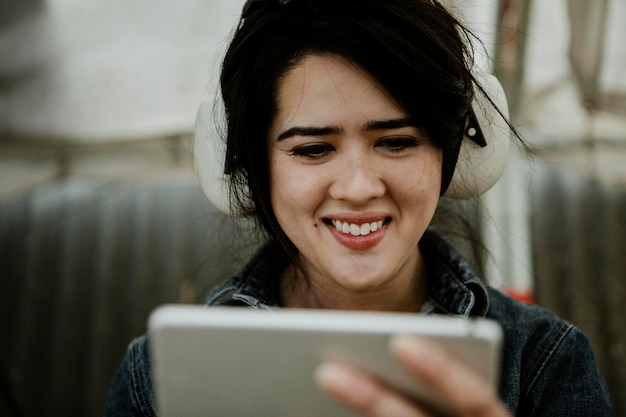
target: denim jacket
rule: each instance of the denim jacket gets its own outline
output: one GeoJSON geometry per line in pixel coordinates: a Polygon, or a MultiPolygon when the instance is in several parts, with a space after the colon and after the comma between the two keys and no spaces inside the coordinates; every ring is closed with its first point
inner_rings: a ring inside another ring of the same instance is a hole
{"type": "MultiPolygon", "coordinates": [[[[496,320],[502,326],[504,338],[499,387],[500,398],[515,416],[573,417],[578,416],[613,416],[607,388],[587,338],[578,329],[537,306],[520,303],[500,292],[483,284],[466,262],[448,242],[434,231],[428,230],[420,242],[420,249],[426,262],[429,273],[429,299],[426,309],[428,314],[441,314],[465,317],[482,317],[496,320]]],[[[271,242],[262,248],[238,274],[220,284],[210,293],[207,303],[211,305],[237,305],[261,309],[278,307],[277,277],[287,265],[286,256],[271,242]]],[[[156,416],[149,357],[149,340],[146,335],[132,342],[111,384],[104,412],[105,417],[130,416],[156,416]]]]}

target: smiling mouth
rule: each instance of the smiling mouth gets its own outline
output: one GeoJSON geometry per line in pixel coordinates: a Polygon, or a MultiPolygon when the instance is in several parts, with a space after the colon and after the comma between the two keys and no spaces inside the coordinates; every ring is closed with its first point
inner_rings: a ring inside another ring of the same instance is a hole
{"type": "Polygon", "coordinates": [[[355,236],[365,236],[371,233],[375,232],[391,221],[390,217],[381,220],[359,224],[353,223],[345,222],[335,219],[324,219],[325,223],[331,225],[338,231],[344,234],[355,236]]]}

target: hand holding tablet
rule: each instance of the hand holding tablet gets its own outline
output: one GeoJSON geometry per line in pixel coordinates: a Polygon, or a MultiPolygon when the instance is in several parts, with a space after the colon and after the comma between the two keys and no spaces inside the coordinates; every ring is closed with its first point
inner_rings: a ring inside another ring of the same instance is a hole
{"type": "MultiPolygon", "coordinates": [[[[511,415],[498,399],[492,383],[451,355],[440,346],[425,338],[413,336],[398,336],[391,339],[390,347],[396,358],[417,378],[434,386],[438,394],[446,403],[445,410],[452,410],[451,414],[457,416],[505,417],[511,415]]],[[[316,373],[316,379],[319,385],[338,401],[346,406],[358,411],[360,415],[372,417],[428,416],[432,415],[424,408],[426,404],[420,404],[354,368],[332,363],[320,365],[316,373]]]]}

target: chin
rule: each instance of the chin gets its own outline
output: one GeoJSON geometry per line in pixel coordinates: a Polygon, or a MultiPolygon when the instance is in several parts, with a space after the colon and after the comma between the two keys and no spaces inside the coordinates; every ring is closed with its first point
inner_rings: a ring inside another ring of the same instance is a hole
{"type": "Polygon", "coordinates": [[[376,291],[387,284],[388,280],[379,276],[373,276],[369,274],[365,275],[363,274],[353,273],[349,276],[345,276],[339,279],[334,281],[346,290],[356,292],[354,293],[359,293],[376,291]]]}

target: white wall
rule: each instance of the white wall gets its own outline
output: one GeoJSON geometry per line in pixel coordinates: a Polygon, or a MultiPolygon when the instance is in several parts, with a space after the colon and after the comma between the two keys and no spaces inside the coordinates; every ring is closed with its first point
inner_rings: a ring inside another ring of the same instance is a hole
{"type": "MultiPolygon", "coordinates": [[[[568,0],[535,0],[531,9],[530,22],[527,37],[527,49],[524,63],[525,73],[524,88],[525,102],[523,108],[523,127],[537,134],[536,139],[541,141],[535,145],[560,146],[576,145],[591,139],[626,141],[626,114],[599,110],[590,115],[585,107],[579,81],[576,77],[569,58],[570,38],[573,33],[584,35],[591,28],[583,25],[571,25],[568,19],[568,0]]],[[[606,22],[603,26],[604,33],[604,50],[599,78],[599,92],[626,96],[626,42],[626,28],[623,24],[626,20],[626,0],[608,0],[608,9],[606,22]]]]}
{"type": "Polygon", "coordinates": [[[191,131],[196,109],[211,82],[210,71],[215,68],[213,58],[223,47],[225,39],[237,19],[243,0],[47,0],[38,12],[0,29],[0,76],[9,81],[8,88],[0,94],[0,128],[23,135],[47,138],[62,138],[79,141],[90,141],[144,137],[191,131]]]}

